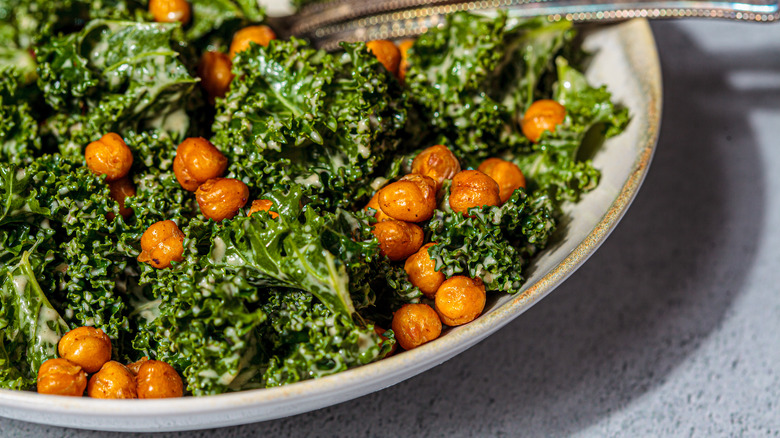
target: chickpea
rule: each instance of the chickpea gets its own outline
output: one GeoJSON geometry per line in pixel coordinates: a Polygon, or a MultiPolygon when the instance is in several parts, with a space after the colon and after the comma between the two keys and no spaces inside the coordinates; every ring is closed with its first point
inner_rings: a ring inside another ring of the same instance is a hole
{"type": "Polygon", "coordinates": [[[143,399],[162,398],[183,397],[183,383],[181,378],[174,368],[165,362],[153,360],[147,360],[140,366],[136,376],[138,398],[143,399]]]}
{"type": "Polygon", "coordinates": [[[214,104],[216,97],[223,98],[229,89],[234,76],[231,70],[232,66],[232,62],[226,54],[216,51],[208,51],[203,54],[198,65],[198,76],[201,80],[201,85],[208,95],[210,103],[214,104]]]}
{"type": "Polygon", "coordinates": [[[442,322],[447,325],[452,326],[462,325],[470,322],[477,318],[483,311],[486,303],[486,294],[483,282],[479,279],[474,279],[464,276],[453,276],[442,283],[435,295],[435,302],[436,310],[442,322]]]}
{"type": "Polygon", "coordinates": [[[263,25],[258,25],[256,26],[249,26],[237,31],[234,35],[230,46],[229,53],[230,59],[234,58],[236,54],[249,48],[251,43],[255,43],[262,46],[268,46],[271,40],[276,39],[276,34],[270,27],[263,25]]]}
{"type": "Polygon", "coordinates": [[[133,158],[132,153],[122,138],[117,133],[107,133],[98,140],[90,143],[85,150],[85,157],[88,168],[94,173],[98,175],[106,175],[105,180],[109,182],[118,180],[127,175],[133,163],[133,158]]]}
{"type": "Polygon", "coordinates": [[[213,178],[200,185],[196,192],[196,199],[204,216],[217,222],[234,217],[247,202],[249,195],[248,187],[242,182],[236,179],[228,178],[213,178]]]}
{"type": "MultiPolygon", "coordinates": [[[[132,209],[125,207],[125,202],[126,198],[134,196],[136,193],[136,189],[131,179],[127,176],[116,181],[109,182],[110,196],[119,204],[119,214],[125,218],[130,217],[133,213],[132,209]]],[[[114,214],[109,212],[109,219],[113,220],[114,214]]]]}
{"type": "Polygon", "coordinates": [[[392,220],[392,218],[382,211],[381,207],[379,206],[378,195],[377,191],[372,197],[364,209],[367,210],[370,208],[375,210],[376,212],[374,215],[378,222],[380,222],[388,220],[392,220]]]}
{"type": "Polygon", "coordinates": [[[184,235],[173,221],[169,220],[159,221],[150,226],[143,234],[141,238],[141,252],[137,259],[139,262],[151,264],[155,268],[162,269],[170,267],[172,261],[181,262],[183,259],[183,247],[184,235]]]}
{"type": "Polygon", "coordinates": [[[414,45],[415,41],[414,39],[407,39],[400,42],[398,46],[400,52],[401,60],[399,65],[398,74],[398,78],[402,81],[404,81],[407,72],[410,66],[408,60],[408,50],[414,45]]]}
{"type": "Polygon", "coordinates": [[[200,137],[195,138],[187,138],[178,146],[176,155],[173,165],[174,173],[177,180],[184,189],[190,191],[196,191],[199,186],[210,179],[220,177],[226,170],[228,163],[227,158],[209,141],[200,137]]]}
{"type": "Polygon", "coordinates": [[[392,327],[397,341],[400,346],[406,350],[410,350],[439,337],[442,330],[442,323],[437,313],[431,307],[426,304],[406,304],[393,314],[392,327]]]}
{"type": "MultiPolygon", "coordinates": [[[[380,344],[385,342],[389,340],[390,339],[383,335],[386,331],[387,330],[378,326],[374,326],[374,330],[376,334],[380,336],[381,339],[380,344]]],[[[394,354],[397,350],[398,343],[394,343],[391,348],[390,350],[385,357],[388,357],[394,354]]]]}
{"type": "Polygon", "coordinates": [[[445,279],[445,275],[441,272],[436,272],[436,262],[429,255],[428,249],[434,246],[434,242],[425,245],[418,251],[407,259],[405,263],[404,268],[412,284],[420,289],[421,292],[428,298],[433,299],[437,290],[445,279]]]}
{"type": "Polygon", "coordinates": [[[279,217],[278,213],[270,210],[273,206],[273,201],[266,199],[262,199],[258,200],[254,200],[248,212],[248,217],[260,211],[264,211],[268,212],[272,219],[279,217]]]}
{"type": "Polygon", "coordinates": [[[149,359],[146,355],[137,361],[127,365],[126,367],[135,375],[137,375],[139,371],[141,366],[146,362],[150,360],[149,359]]]}
{"type": "Polygon", "coordinates": [[[469,209],[474,207],[491,206],[496,206],[500,204],[501,200],[499,195],[500,191],[498,185],[492,178],[477,170],[466,170],[461,172],[454,176],[450,191],[449,204],[454,211],[466,214],[469,209]]]}
{"type": "Polygon", "coordinates": [[[445,145],[435,145],[424,150],[417,155],[412,163],[412,172],[430,177],[437,183],[437,187],[440,187],[444,180],[453,178],[461,169],[460,163],[451,151],[445,145]]]}
{"type": "Polygon", "coordinates": [[[60,340],[58,344],[58,352],[60,357],[68,360],[84,369],[88,373],[93,373],[97,371],[107,362],[111,359],[112,346],[109,337],[100,329],[92,327],[84,326],[72,330],[66,333],[60,340]]]}
{"type": "Polygon", "coordinates": [[[102,399],[134,399],[138,398],[136,381],[135,376],[129,369],[120,363],[115,361],[109,361],[96,373],[90,378],[87,388],[87,394],[89,397],[102,399]]]}
{"type": "Polygon", "coordinates": [[[46,360],[39,368],[37,379],[37,392],[43,394],[70,396],[75,396],[79,397],[83,395],[87,384],[87,373],[79,366],[65,359],[59,358],[46,360]]]}
{"type": "Polygon", "coordinates": [[[380,244],[380,250],[381,254],[385,255],[392,261],[397,261],[405,259],[416,252],[422,244],[424,236],[421,228],[415,224],[394,220],[393,219],[375,224],[374,228],[372,232],[377,238],[380,244]]]}
{"type": "Polygon", "coordinates": [[[566,113],[565,107],[553,100],[546,99],[533,102],[526,111],[521,121],[521,127],[523,134],[533,142],[537,142],[544,131],[554,132],[556,127],[564,121],[566,113]]]}
{"type": "Polygon", "coordinates": [[[484,161],[477,169],[496,181],[499,187],[499,195],[502,205],[511,197],[515,190],[521,187],[526,188],[526,183],[525,178],[521,170],[514,163],[497,158],[491,158],[484,161]]]}
{"type": "Polygon", "coordinates": [[[436,195],[437,189],[435,181],[429,177],[413,173],[405,176],[398,181],[390,184],[378,191],[378,200],[382,211],[394,219],[411,222],[420,222],[430,219],[436,206],[436,195]]]}
{"type": "Polygon", "coordinates": [[[182,24],[186,24],[190,21],[191,15],[191,8],[189,4],[186,0],[150,0],[149,2],[148,9],[156,22],[181,22],[182,24]]]}
{"type": "Polygon", "coordinates": [[[392,41],[384,40],[373,40],[367,42],[366,45],[367,49],[382,63],[387,70],[394,75],[398,75],[398,70],[401,59],[401,54],[397,46],[392,41]]]}

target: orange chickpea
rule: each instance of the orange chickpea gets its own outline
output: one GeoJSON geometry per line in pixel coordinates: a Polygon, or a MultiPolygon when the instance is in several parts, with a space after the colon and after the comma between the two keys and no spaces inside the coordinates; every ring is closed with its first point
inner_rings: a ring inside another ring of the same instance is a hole
{"type": "Polygon", "coordinates": [[[229,89],[234,76],[231,70],[232,66],[232,62],[226,54],[216,51],[208,51],[203,54],[198,65],[198,76],[201,80],[201,85],[208,95],[211,103],[213,104],[216,98],[220,98],[224,97],[229,89]]]}
{"type": "Polygon", "coordinates": [[[43,394],[70,396],[74,396],[79,397],[83,395],[87,384],[87,373],[79,366],[65,359],[59,358],[46,360],[40,367],[37,378],[37,392],[43,394]]]}
{"type": "Polygon", "coordinates": [[[424,235],[422,229],[418,226],[414,224],[395,220],[390,220],[377,223],[372,231],[379,241],[381,254],[385,255],[392,261],[396,261],[405,259],[418,250],[423,242],[424,235]]]}
{"type": "Polygon", "coordinates": [[[200,185],[196,192],[196,199],[199,205],[201,211],[204,216],[217,222],[227,219],[233,218],[248,201],[249,193],[248,187],[242,182],[236,179],[228,178],[213,178],[200,185]]]}
{"type": "Polygon", "coordinates": [[[78,365],[88,373],[93,373],[97,371],[107,362],[111,359],[112,348],[110,339],[102,330],[93,327],[83,326],[72,330],[66,333],[60,340],[58,344],[58,352],[60,357],[68,360],[74,364],[78,365]]]}
{"type": "Polygon", "coordinates": [[[106,175],[105,180],[109,182],[118,180],[127,175],[133,163],[133,158],[132,153],[122,138],[117,133],[107,133],[98,140],[90,143],[85,150],[85,157],[88,168],[94,173],[98,175],[106,175]]]}
{"type": "Polygon", "coordinates": [[[386,221],[387,220],[391,220],[392,218],[382,211],[381,207],[379,206],[378,195],[377,191],[372,197],[364,209],[367,210],[370,208],[375,210],[376,212],[374,215],[378,222],[386,221]]]}
{"type": "Polygon", "coordinates": [[[500,191],[498,185],[492,178],[477,170],[466,170],[461,172],[454,176],[450,191],[449,204],[454,211],[466,214],[469,209],[474,207],[491,206],[495,206],[500,205],[501,200],[499,195],[500,191]]]}
{"type": "Polygon", "coordinates": [[[178,146],[176,155],[173,165],[174,173],[177,180],[184,189],[190,191],[195,191],[202,184],[210,179],[220,177],[226,170],[228,163],[227,158],[209,141],[200,137],[195,138],[187,138],[178,146]]]}
{"type": "Polygon", "coordinates": [[[191,9],[189,3],[185,0],[150,0],[149,2],[148,9],[156,22],[181,22],[182,24],[186,24],[190,21],[191,15],[191,9]]]}
{"type": "Polygon", "coordinates": [[[415,41],[414,39],[407,39],[399,43],[398,47],[400,52],[401,60],[399,65],[398,74],[398,78],[402,81],[404,81],[407,72],[410,66],[408,62],[408,52],[410,48],[414,45],[415,41]]]}
{"type": "Polygon", "coordinates": [[[138,399],[136,380],[135,376],[128,368],[116,361],[109,361],[96,373],[90,378],[87,388],[87,394],[89,397],[102,399],[138,399]]]}
{"type": "Polygon", "coordinates": [[[526,111],[521,122],[521,127],[523,134],[533,142],[537,142],[544,131],[554,132],[556,127],[564,121],[566,113],[565,107],[553,100],[546,99],[533,102],[526,111]]]}
{"type": "Polygon", "coordinates": [[[236,54],[249,48],[251,43],[255,43],[262,46],[268,46],[271,40],[276,39],[276,34],[270,27],[263,25],[258,25],[256,26],[249,26],[237,31],[234,35],[230,46],[229,53],[230,59],[234,58],[236,54]]]}
{"type": "Polygon", "coordinates": [[[435,145],[424,150],[417,155],[412,163],[412,172],[430,177],[437,183],[437,187],[440,187],[444,180],[451,179],[462,169],[459,162],[452,152],[445,145],[435,145]]]}
{"type": "Polygon", "coordinates": [[[258,200],[254,200],[248,212],[248,217],[260,211],[267,211],[273,220],[279,216],[276,212],[270,210],[273,206],[273,201],[265,199],[258,200]]]}
{"type": "Polygon", "coordinates": [[[164,221],[159,221],[150,226],[143,234],[141,238],[141,252],[137,259],[139,262],[151,264],[155,268],[162,269],[170,267],[172,261],[181,262],[183,259],[183,247],[184,235],[175,223],[169,219],[164,221]]]}
{"type": "Polygon", "coordinates": [[[486,301],[486,294],[483,282],[479,279],[474,279],[464,276],[453,276],[442,283],[435,295],[435,302],[436,310],[442,322],[447,325],[452,326],[462,325],[471,322],[479,316],[484,309],[486,301]]]}
{"type": "MultiPolygon", "coordinates": [[[[380,336],[381,340],[381,344],[385,342],[389,339],[383,335],[386,331],[386,330],[378,326],[374,326],[374,330],[376,334],[380,336]]],[[[394,343],[391,348],[387,355],[384,357],[388,357],[394,354],[397,350],[398,343],[394,343]]]]}
{"type": "MultiPolygon", "coordinates": [[[[127,176],[115,181],[113,181],[108,183],[110,191],[110,196],[119,204],[119,213],[125,218],[130,217],[133,213],[132,209],[125,207],[125,202],[126,198],[134,196],[136,193],[136,189],[131,179],[127,176]]],[[[109,213],[109,219],[113,219],[113,213],[109,213]]]]}
{"type": "Polygon", "coordinates": [[[398,74],[399,65],[401,61],[401,54],[397,46],[392,41],[384,40],[373,40],[367,42],[366,45],[367,49],[383,64],[386,69],[394,75],[398,74]]]}
{"type": "Polygon", "coordinates": [[[413,173],[405,176],[398,181],[390,184],[378,191],[378,201],[382,211],[394,219],[411,222],[420,222],[430,219],[436,206],[436,195],[437,189],[436,182],[429,177],[413,173]]]}
{"type": "Polygon", "coordinates": [[[491,158],[484,161],[477,169],[490,177],[499,185],[499,195],[502,205],[511,197],[515,190],[521,187],[526,188],[526,183],[525,178],[518,166],[511,162],[497,158],[491,158]]]}
{"type": "Polygon", "coordinates": [[[406,350],[410,350],[435,339],[440,336],[442,329],[442,323],[437,313],[431,307],[426,304],[406,304],[393,314],[392,329],[399,345],[406,350]]]}
{"type": "Polygon", "coordinates": [[[181,378],[174,368],[165,362],[153,360],[146,360],[139,368],[136,374],[137,394],[139,399],[168,398],[179,397],[183,397],[183,383],[181,378]]]}
{"type": "Polygon", "coordinates": [[[407,259],[405,263],[404,268],[412,284],[420,289],[421,292],[428,298],[433,299],[437,290],[445,279],[445,275],[441,272],[435,271],[436,263],[429,255],[428,249],[434,246],[434,242],[425,245],[418,251],[407,259]]]}

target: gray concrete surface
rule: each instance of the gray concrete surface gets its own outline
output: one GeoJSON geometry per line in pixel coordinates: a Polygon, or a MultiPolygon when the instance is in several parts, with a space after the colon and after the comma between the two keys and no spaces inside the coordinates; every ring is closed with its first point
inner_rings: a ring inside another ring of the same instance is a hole
{"type": "MultiPolygon", "coordinates": [[[[780,26],[721,22],[683,21],[653,23],[664,67],[665,105],[660,145],[652,169],[634,205],[612,236],[589,262],[548,298],[486,341],[435,369],[383,391],[347,403],[281,420],[216,430],[165,434],[160,436],[215,437],[271,436],[352,437],[395,436],[467,437],[500,436],[556,437],[655,436],[780,436],[780,228],[780,61],[780,26]]],[[[112,437],[118,434],[71,430],[0,419],[2,437],[112,437]]]]}

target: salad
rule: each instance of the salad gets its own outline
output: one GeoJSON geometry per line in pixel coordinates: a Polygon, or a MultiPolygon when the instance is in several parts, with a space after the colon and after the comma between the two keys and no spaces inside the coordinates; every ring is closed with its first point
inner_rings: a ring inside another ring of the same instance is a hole
{"type": "Polygon", "coordinates": [[[142,379],[182,378],[176,394],[206,395],[287,384],[340,372],[434,341],[446,327],[470,323],[482,313],[492,294],[517,293],[524,283],[524,268],[554,237],[564,202],[575,202],[598,184],[600,174],[588,159],[600,142],[625,130],[629,113],[613,102],[607,88],[590,86],[578,68],[587,60],[570,23],[457,13],[415,41],[343,43],[339,52],[326,53],[297,38],[278,39],[254,1],[8,0],[0,2],[0,313],[0,389],[41,389],[44,372],[79,368],[73,373],[95,373],[90,381],[120,377],[141,390],[142,379]],[[95,350],[82,364],[73,352],[80,339],[90,339],[95,350]]]}

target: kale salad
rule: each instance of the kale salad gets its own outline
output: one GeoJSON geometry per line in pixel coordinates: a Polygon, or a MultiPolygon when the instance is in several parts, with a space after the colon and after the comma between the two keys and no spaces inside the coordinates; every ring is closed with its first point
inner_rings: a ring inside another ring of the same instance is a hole
{"type": "Polygon", "coordinates": [[[68,331],[85,326],[102,330],[113,346],[110,357],[124,365],[146,357],[168,363],[182,376],[185,393],[197,396],[282,385],[329,375],[379,360],[434,339],[444,328],[477,319],[492,294],[517,293],[525,282],[524,267],[553,239],[563,203],[575,202],[598,185],[600,174],[587,157],[602,140],[623,132],[630,118],[603,87],[591,86],[580,72],[587,58],[570,23],[457,13],[413,42],[347,43],[329,54],[295,38],[280,39],[264,24],[264,11],[251,0],[180,0],[187,10],[169,12],[143,0],[0,0],[0,388],[34,390],[41,365],[58,355],[58,342],[68,331]],[[539,117],[559,119],[534,131],[530,108],[541,101],[549,106],[539,117]],[[190,162],[218,170],[203,178],[190,162]],[[118,175],[98,168],[119,163],[125,168],[118,175]],[[415,195],[426,205],[421,214],[411,200],[415,195]],[[116,145],[126,158],[110,155],[116,145]]]}

